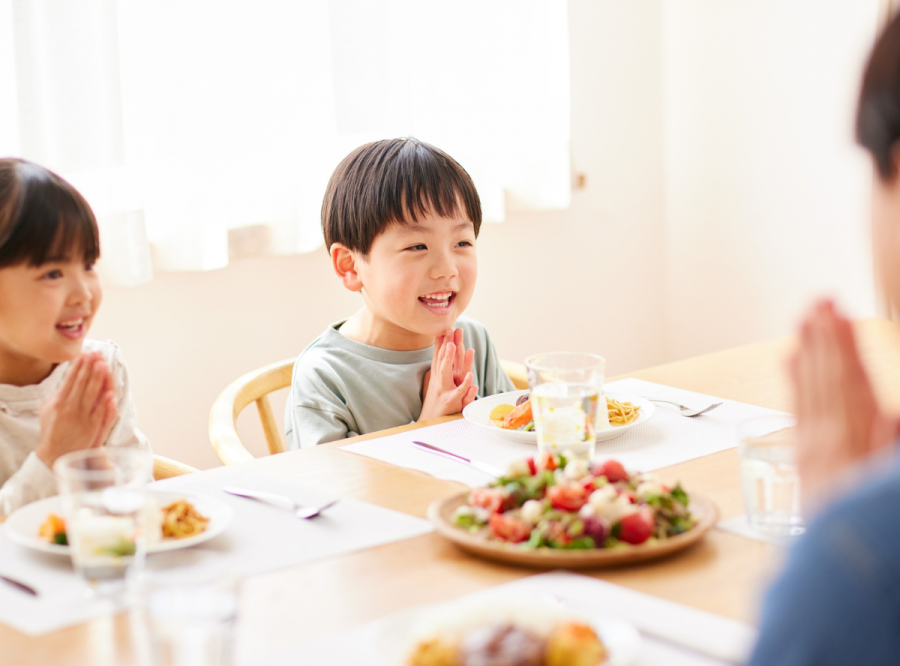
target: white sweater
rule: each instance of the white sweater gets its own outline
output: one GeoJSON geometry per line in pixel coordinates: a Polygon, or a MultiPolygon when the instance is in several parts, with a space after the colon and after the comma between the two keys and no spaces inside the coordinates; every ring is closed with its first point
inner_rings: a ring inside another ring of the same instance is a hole
{"type": "MultiPolygon", "coordinates": [[[[55,392],[62,383],[71,364],[67,362],[57,366],[47,378],[37,385],[19,386],[0,384],[0,516],[6,516],[22,505],[57,493],[56,480],[52,472],[34,452],[40,441],[39,409],[42,403],[55,392]]],[[[118,416],[105,445],[110,446],[128,446],[149,449],[149,442],[137,427],[136,412],[129,389],[127,371],[118,349],[112,342],[86,340],[83,346],[83,353],[101,351],[110,368],[117,398],[118,416]]]]}

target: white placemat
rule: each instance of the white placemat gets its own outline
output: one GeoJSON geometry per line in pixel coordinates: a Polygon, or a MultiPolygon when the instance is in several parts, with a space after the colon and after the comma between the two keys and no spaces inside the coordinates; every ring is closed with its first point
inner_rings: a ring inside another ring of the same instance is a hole
{"type": "MultiPolygon", "coordinates": [[[[749,625],[588,577],[569,573],[553,572],[528,577],[470,595],[465,599],[517,600],[524,596],[538,603],[551,603],[553,597],[575,612],[617,616],[631,622],[642,634],[641,650],[633,666],[720,666],[731,663],[744,663],[756,638],[756,630],[749,625]]],[[[339,633],[327,635],[264,655],[262,661],[256,654],[252,663],[264,663],[268,666],[293,666],[297,664],[314,664],[318,666],[344,666],[348,664],[365,664],[369,666],[395,666],[384,653],[380,638],[385,631],[397,629],[397,615],[367,623],[339,633]]],[[[251,666],[249,661],[240,666],[251,666]]]]}
{"type": "Polygon", "coordinates": [[[719,522],[716,526],[718,529],[732,533],[746,538],[785,547],[790,547],[801,535],[790,537],[781,537],[764,534],[751,527],[745,514],[731,519],[719,522]]]}
{"type": "MultiPolygon", "coordinates": [[[[615,439],[597,444],[597,456],[603,458],[615,458],[632,470],[650,471],[732,448],[737,445],[736,426],[740,421],[758,416],[784,415],[784,427],[791,425],[792,417],[786,413],[635,379],[626,379],[607,384],[607,388],[620,392],[675,401],[688,406],[699,406],[722,401],[721,406],[703,415],[692,418],[683,417],[675,406],[658,403],[656,413],[649,421],[624,433],[615,439]]],[[[466,457],[504,469],[511,460],[534,455],[536,448],[532,445],[514,442],[461,419],[438,425],[347,445],[341,449],[397,465],[426,472],[438,478],[457,481],[470,486],[483,485],[490,477],[464,464],[422,451],[411,444],[415,440],[426,442],[466,457]]]]}
{"type": "MultiPolygon", "coordinates": [[[[235,511],[234,521],[223,534],[199,546],[148,557],[148,567],[163,566],[204,567],[205,556],[227,558],[229,568],[241,575],[249,575],[325,557],[330,557],[426,534],[433,529],[427,521],[353,499],[343,499],[314,520],[300,520],[285,509],[252,500],[231,496],[220,490],[227,485],[284,494],[303,504],[320,504],[334,498],[332,494],[238,466],[220,468],[154,483],[153,488],[208,494],[231,505],[235,511]]],[[[0,621],[28,634],[38,635],[80,622],[110,610],[108,605],[86,601],[86,586],[74,573],[68,558],[38,553],[10,541],[5,532],[0,528],[0,573],[36,587],[42,595],[36,599],[0,582],[0,621]]]]}

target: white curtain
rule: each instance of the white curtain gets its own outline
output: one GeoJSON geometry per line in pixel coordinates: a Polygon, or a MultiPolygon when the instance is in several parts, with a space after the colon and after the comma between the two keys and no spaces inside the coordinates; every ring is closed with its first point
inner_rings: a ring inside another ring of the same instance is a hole
{"type": "Polygon", "coordinates": [[[0,0],[0,154],[29,158],[59,172],[83,192],[100,218],[106,278],[116,284],[135,284],[151,279],[153,270],[206,270],[228,265],[229,233],[254,252],[287,254],[312,251],[320,246],[319,211],[327,180],[339,160],[354,147],[371,140],[410,135],[442,147],[470,171],[481,193],[486,220],[502,221],[506,193],[525,206],[539,209],[566,208],[570,197],[568,25],[565,0],[0,0]]]}

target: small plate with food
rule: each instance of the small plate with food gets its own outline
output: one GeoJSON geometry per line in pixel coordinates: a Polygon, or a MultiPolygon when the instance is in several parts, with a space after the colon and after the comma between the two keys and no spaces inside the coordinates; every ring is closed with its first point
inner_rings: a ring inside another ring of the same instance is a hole
{"type": "MultiPolygon", "coordinates": [[[[464,418],[474,424],[518,442],[537,444],[537,436],[534,430],[529,390],[521,390],[486,397],[473,401],[463,411],[464,418]]],[[[600,442],[615,438],[627,431],[647,421],[655,414],[656,408],[652,402],[640,397],[613,391],[606,391],[607,408],[606,419],[600,414],[595,441],[600,442]]]]}
{"type": "MultiPolygon", "coordinates": [[[[205,495],[153,490],[149,492],[151,504],[150,510],[154,527],[148,538],[147,553],[155,553],[189,547],[209,540],[222,533],[233,520],[233,508],[226,503],[205,495]]],[[[53,496],[20,507],[9,516],[5,523],[7,533],[13,541],[30,548],[48,553],[68,555],[69,550],[61,496],[53,496]]]]}
{"type": "Polygon", "coordinates": [[[563,455],[543,453],[536,457],[513,461],[504,475],[487,486],[460,493],[431,504],[427,514],[438,532],[468,552],[493,560],[541,568],[588,568],[643,561],[667,555],[696,543],[714,526],[718,516],[715,504],[695,493],[688,494],[680,485],[666,485],[651,475],[627,471],[615,460],[589,463],[583,460],[567,461],[563,455]]]}
{"type": "Polygon", "coordinates": [[[417,609],[396,615],[388,621],[379,639],[382,653],[393,663],[415,666],[468,666],[490,664],[525,664],[532,666],[623,666],[633,663],[640,650],[641,637],[636,628],[625,620],[613,616],[578,613],[563,607],[558,599],[519,595],[481,595],[417,609]]]}

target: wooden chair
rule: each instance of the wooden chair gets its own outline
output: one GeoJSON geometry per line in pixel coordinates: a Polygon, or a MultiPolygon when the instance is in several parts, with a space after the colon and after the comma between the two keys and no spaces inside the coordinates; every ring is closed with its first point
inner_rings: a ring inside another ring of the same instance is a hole
{"type": "Polygon", "coordinates": [[[199,471],[195,468],[166,457],[155,455],[153,457],[153,474],[154,480],[159,480],[169,478],[199,471]]]}
{"type": "MultiPolygon", "coordinates": [[[[233,382],[221,393],[212,406],[209,419],[209,435],[211,443],[222,463],[226,465],[246,462],[254,458],[241,441],[236,429],[236,423],[239,415],[251,402],[255,402],[258,410],[269,453],[273,454],[285,452],[285,441],[268,399],[268,393],[291,386],[293,365],[296,359],[291,358],[268,365],[248,373],[233,382]]],[[[501,365],[517,389],[528,389],[527,374],[523,364],[501,360],[501,365]]]]}

